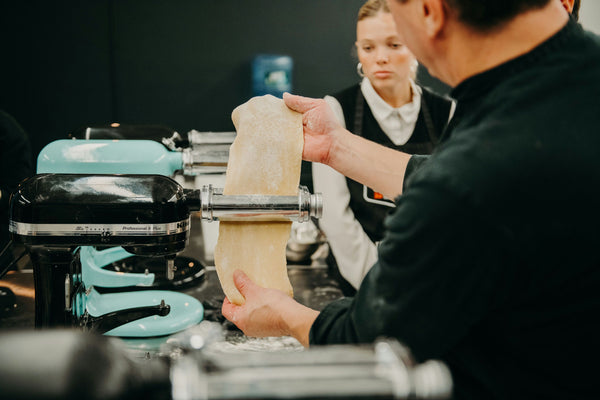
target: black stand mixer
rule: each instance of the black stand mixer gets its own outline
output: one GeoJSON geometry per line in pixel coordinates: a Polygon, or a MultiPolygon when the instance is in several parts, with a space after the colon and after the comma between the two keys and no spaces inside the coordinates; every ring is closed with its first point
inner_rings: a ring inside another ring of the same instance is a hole
{"type": "Polygon", "coordinates": [[[151,290],[126,293],[127,308],[123,308],[124,293],[101,294],[92,286],[86,286],[84,276],[89,266],[82,262],[82,249],[93,248],[97,252],[110,251],[117,245],[131,254],[165,258],[167,275],[172,274],[175,256],[185,248],[189,235],[191,213],[199,211],[205,220],[244,220],[261,219],[307,221],[312,217],[319,218],[322,212],[322,201],[319,194],[311,194],[302,186],[297,196],[223,195],[221,190],[208,186],[201,189],[185,189],[169,177],[158,175],[108,175],[40,174],[24,181],[11,198],[10,229],[14,241],[24,243],[30,252],[34,269],[36,322],[36,327],[63,326],[80,326],[85,329],[120,336],[156,336],[183,329],[202,320],[202,305],[195,299],[182,293],[151,290]],[[181,324],[166,331],[160,324],[181,324]],[[138,323],[132,332],[127,325],[144,320],[143,324],[138,323]]]}

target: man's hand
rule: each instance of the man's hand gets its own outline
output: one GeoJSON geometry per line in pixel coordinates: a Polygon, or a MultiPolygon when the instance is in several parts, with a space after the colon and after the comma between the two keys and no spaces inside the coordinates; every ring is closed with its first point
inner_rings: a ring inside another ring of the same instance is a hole
{"type": "Polygon", "coordinates": [[[330,161],[331,151],[340,132],[344,130],[338,122],[333,112],[327,103],[322,99],[315,99],[284,93],[283,99],[288,107],[293,110],[303,114],[304,145],[303,154],[303,160],[318,162],[328,165],[330,161]]]}
{"type": "Polygon", "coordinates": [[[232,322],[248,336],[258,337],[277,336],[294,336],[303,346],[308,347],[308,339],[310,328],[319,313],[298,303],[287,295],[279,290],[263,288],[255,284],[241,270],[236,270],[233,275],[235,285],[245,299],[245,304],[239,306],[232,303],[226,298],[223,303],[222,312],[223,316],[232,322]]]}
{"type": "Polygon", "coordinates": [[[303,125],[304,139],[303,160],[322,163],[331,167],[346,176],[369,187],[391,199],[402,193],[405,172],[411,155],[384,146],[355,135],[345,129],[339,124],[335,115],[324,99],[313,99],[284,93],[283,100],[289,108],[303,114],[303,125]]]}

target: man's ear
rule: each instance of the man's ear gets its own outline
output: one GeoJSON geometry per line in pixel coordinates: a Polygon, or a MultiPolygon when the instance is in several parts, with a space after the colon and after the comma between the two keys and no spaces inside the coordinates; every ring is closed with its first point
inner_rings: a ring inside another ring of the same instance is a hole
{"type": "Polygon", "coordinates": [[[446,18],[447,18],[444,0],[422,0],[422,10],[423,20],[425,24],[424,28],[428,36],[431,38],[438,36],[446,23],[446,18]]]}
{"type": "Polygon", "coordinates": [[[570,13],[573,11],[574,4],[574,0],[561,0],[561,2],[564,8],[570,13]]]}

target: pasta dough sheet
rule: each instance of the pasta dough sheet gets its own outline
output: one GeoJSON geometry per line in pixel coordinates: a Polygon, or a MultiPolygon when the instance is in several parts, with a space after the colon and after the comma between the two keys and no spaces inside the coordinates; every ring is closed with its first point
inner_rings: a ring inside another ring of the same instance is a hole
{"type": "MultiPolygon", "coordinates": [[[[227,195],[242,194],[297,195],[300,177],[303,143],[302,115],[289,109],[282,100],[270,95],[252,98],[232,111],[232,119],[238,135],[231,146],[223,194],[227,195]]],[[[219,235],[215,249],[215,266],[222,287],[230,302],[240,305],[244,303],[244,299],[233,283],[233,272],[237,269],[244,271],[253,282],[263,287],[278,289],[292,296],[293,292],[288,276],[285,251],[291,228],[291,221],[253,221],[235,222],[221,220],[219,226],[219,235]]]]}

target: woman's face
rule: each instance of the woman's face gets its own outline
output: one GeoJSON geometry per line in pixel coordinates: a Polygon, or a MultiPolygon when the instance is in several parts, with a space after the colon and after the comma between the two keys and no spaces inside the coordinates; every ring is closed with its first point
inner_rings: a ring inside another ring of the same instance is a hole
{"type": "Polygon", "coordinates": [[[411,76],[411,70],[415,64],[415,57],[399,39],[394,20],[391,13],[379,12],[376,16],[365,18],[357,23],[357,38],[356,45],[359,60],[362,64],[364,73],[377,91],[384,90],[392,90],[399,85],[405,85],[411,76]]]}

